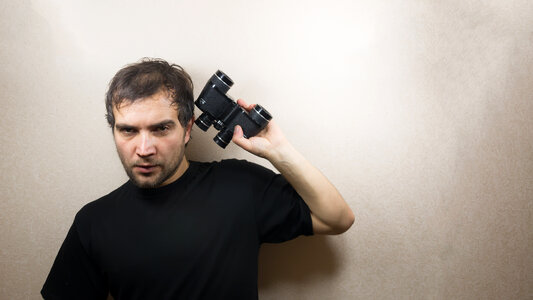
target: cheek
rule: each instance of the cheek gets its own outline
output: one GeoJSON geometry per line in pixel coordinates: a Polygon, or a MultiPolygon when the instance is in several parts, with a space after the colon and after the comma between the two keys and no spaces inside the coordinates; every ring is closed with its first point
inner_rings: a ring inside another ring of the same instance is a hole
{"type": "Polygon", "coordinates": [[[115,139],[115,143],[117,151],[118,151],[121,156],[126,158],[130,156],[132,154],[130,154],[132,146],[128,143],[124,141],[122,141],[115,139]]]}
{"type": "Polygon", "coordinates": [[[183,141],[183,135],[176,135],[171,138],[163,139],[159,140],[156,146],[158,152],[162,154],[170,153],[174,153],[175,152],[184,144],[183,141]]]}
{"type": "Polygon", "coordinates": [[[161,140],[155,145],[158,153],[162,155],[164,155],[170,152],[172,152],[172,149],[175,148],[175,143],[171,140],[161,140]]]}

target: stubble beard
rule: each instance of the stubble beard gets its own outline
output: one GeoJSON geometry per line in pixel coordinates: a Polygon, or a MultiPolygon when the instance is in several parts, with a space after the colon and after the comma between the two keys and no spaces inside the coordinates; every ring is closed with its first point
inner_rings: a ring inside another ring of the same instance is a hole
{"type": "Polygon", "coordinates": [[[176,152],[171,161],[165,164],[164,162],[157,161],[150,158],[141,158],[133,162],[129,162],[121,155],[120,151],[117,151],[122,164],[126,173],[132,182],[139,188],[156,188],[161,186],[164,182],[175,174],[183,161],[184,155],[184,147],[179,147],[180,149],[176,152]],[[139,165],[140,164],[149,164],[157,166],[155,172],[144,174],[136,174],[133,170],[135,165],[139,165]]]}

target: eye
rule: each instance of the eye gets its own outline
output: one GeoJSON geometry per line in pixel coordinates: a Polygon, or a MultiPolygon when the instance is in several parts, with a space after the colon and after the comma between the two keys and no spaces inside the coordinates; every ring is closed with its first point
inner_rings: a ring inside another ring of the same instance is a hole
{"type": "Polygon", "coordinates": [[[170,126],[166,125],[163,125],[156,127],[154,131],[155,131],[155,134],[160,135],[164,135],[168,134],[169,130],[170,130],[170,126]]]}
{"type": "Polygon", "coordinates": [[[133,128],[127,127],[123,127],[119,129],[120,133],[126,136],[130,136],[134,134],[135,133],[135,129],[133,128]]]}

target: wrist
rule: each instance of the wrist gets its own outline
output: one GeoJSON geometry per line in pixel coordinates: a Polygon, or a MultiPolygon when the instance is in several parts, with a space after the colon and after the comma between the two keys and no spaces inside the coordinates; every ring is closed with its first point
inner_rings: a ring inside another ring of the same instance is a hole
{"type": "Polygon", "coordinates": [[[298,165],[304,159],[302,155],[288,142],[284,142],[268,153],[265,158],[268,160],[281,172],[286,169],[291,167],[293,165],[298,165]]]}

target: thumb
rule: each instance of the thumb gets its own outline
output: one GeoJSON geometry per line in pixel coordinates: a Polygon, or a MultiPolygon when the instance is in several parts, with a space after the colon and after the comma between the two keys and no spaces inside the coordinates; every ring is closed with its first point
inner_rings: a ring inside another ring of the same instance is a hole
{"type": "Polygon", "coordinates": [[[242,148],[248,151],[251,147],[251,142],[247,139],[244,137],[242,128],[238,125],[236,125],[234,129],[234,133],[232,139],[233,142],[242,148]]]}

